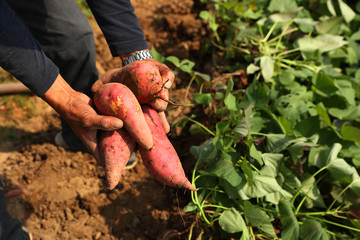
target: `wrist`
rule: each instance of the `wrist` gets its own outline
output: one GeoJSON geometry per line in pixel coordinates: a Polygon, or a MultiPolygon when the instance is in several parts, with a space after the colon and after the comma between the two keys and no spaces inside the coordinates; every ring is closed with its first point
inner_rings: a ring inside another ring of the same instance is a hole
{"type": "Polygon", "coordinates": [[[120,54],[119,56],[122,61],[128,57],[138,52],[147,50],[148,51],[150,50],[148,49],[143,49],[141,50],[136,51],[120,54]]]}
{"type": "Polygon", "coordinates": [[[143,49],[145,50],[141,50],[128,53],[121,54],[120,57],[122,61],[122,65],[125,66],[135,61],[137,61],[144,60],[149,58],[153,58],[153,57],[149,49],[143,49]]]}
{"type": "Polygon", "coordinates": [[[72,97],[76,92],[62,77],[60,74],[59,74],[53,84],[41,98],[45,101],[56,111],[60,114],[65,111],[66,107],[68,103],[72,97]]]}

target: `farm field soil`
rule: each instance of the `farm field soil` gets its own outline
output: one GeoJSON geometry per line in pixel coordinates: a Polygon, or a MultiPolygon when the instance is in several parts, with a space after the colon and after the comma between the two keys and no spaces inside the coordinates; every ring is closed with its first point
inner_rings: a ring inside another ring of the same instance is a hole
{"type": "MultiPolygon", "coordinates": [[[[195,220],[193,214],[185,214],[181,209],[189,199],[189,192],[166,187],[151,178],[138,156],[139,162],[134,169],[129,170],[118,186],[112,191],[105,190],[104,171],[90,154],[81,152],[70,152],[54,145],[54,137],[60,130],[60,121],[57,113],[39,98],[31,95],[19,95],[15,96],[0,96],[0,173],[5,184],[5,192],[21,188],[27,193],[7,199],[7,207],[12,216],[19,219],[31,232],[33,239],[146,239],[186,239],[190,226],[195,220]]],[[[157,1],[151,0],[134,0],[132,2],[147,40],[163,55],[174,55],[180,58],[191,58],[199,49],[201,36],[205,34],[201,22],[194,11],[195,6],[192,0],[157,1]]],[[[187,176],[191,175],[191,169],[194,162],[188,150],[192,143],[197,144],[194,138],[190,138],[181,129],[173,128],[169,136],[183,163],[187,176]]],[[[97,53],[97,63],[100,74],[120,65],[119,59],[112,58],[102,34],[94,20],[90,16],[89,20],[94,29],[97,53]]],[[[177,77],[171,95],[172,99],[182,101],[185,94],[188,79],[177,77]]],[[[178,107],[167,110],[168,121],[173,124],[191,111],[188,107],[178,107]]]]}

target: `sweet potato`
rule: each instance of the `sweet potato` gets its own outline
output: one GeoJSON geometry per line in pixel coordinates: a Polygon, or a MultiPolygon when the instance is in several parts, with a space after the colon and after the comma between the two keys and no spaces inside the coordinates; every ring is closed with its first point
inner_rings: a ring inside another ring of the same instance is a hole
{"type": "Polygon", "coordinates": [[[192,191],[196,190],[191,184],[186,177],[179,158],[173,146],[167,137],[160,121],[158,114],[155,110],[145,104],[144,106],[142,106],[146,121],[150,128],[153,137],[154,145],[150,150],[146,149],[142,147],[139,147],[139,151],[141,155],[143,161],[149,172],[156,180],[169,186],[188,189],[192,191]]]}
{"type": "MultiPolygon", "coordinates": [[[[181,104],[176,104],[169,100],[168,86],[171,85],[170,78],[173,79],[172,73],[167,73],[168,79],[163,80],[160,74],[165,71],[162,67],[159,71],[159,69],[153,62],[149,61],[137,61],[124,67],[121,69],[115,69],[104,74],[101,78],[100,81],[106,83],[110,81],[117,82],[121,83],[127,86],[134,94],[138,100],[140,104],[148,104],[153,105],[156,98],[157,100],[161,99],[163,102],[156,101],[156,104],[159,106],[154,107],[158,110],[165,110],[168,102],[174,105],[179,105],[181,104]],[[162,107],[159,109],[156,107],[162,107]]],[[[97,82],[95,90],[100,84],[97,82]]]]}
{"type": "Polygon", "coordinates": [[[149,149],[153,146],[153,141],[150,129],[146,123],[141,107],[138,101],[130,89],[126,86],[122,84],[118,83],[107,83],[97,90],[94,95],[94,102],[96,107],[102,114],[107,115],[114,116],[120,118],[124,123],[125,128],[135,140],[137,142],[144,148],[149,149]]]}
{"type": "Polygon", "coordinates": [[[101,158],[102,164],[105,170],[106,180],[108,189],[113,190],[111,189],[115,188],[124,172],[124,169],[132,153],[135,149],[136,145],[135,141],[125,129],[119,129],[115,131],[99,131],[99,147],[101,158]]]}

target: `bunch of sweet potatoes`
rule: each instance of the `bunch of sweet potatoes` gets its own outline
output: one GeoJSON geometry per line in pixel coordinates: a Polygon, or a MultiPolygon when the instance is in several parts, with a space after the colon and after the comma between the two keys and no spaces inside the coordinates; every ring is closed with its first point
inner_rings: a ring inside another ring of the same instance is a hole
{"type": "MultiPolygon", "coordinates": [[[[97,90],[94,95],[94,102],[96,107],[101,114],[114,116],[120,118],[124,123],[124,128],[116,131],[101,131],[99,135],[99,143],[101,158],[101,163],[104,167],[106,172],[106,180],[109,189],[113,189],[119,182],[124,171],[125,166],[131,155],[135,150],[137,145],[141,156],[142,160],[152,176],[160,182],[173,187],[182,187],[194,191],[196,190],[191,184],[186,177],[179,158],[173,146],[167,137],[164,129],[156,111],[147,105],[140,105],[139,100],[144,103],[144,98],[148,101],[152,101],[148,96],[154,93],[147,93],[145,88],[141,96],[147,96],[142,98],[134,94],[126,85],[119,83],[107,83],[97,90]]],[[[150,86],[149,91],[154,91],[150,86]]]]}

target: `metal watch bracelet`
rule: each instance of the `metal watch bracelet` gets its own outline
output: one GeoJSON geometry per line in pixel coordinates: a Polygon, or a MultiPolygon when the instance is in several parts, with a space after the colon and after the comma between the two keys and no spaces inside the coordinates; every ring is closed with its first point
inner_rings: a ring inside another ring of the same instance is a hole
{"type": "Polygon", "coordinates": [[[122,65],[125,66],[131,63],[131,62],[143,60],[149,58],[154,58],[149,50],[144,50],[135,53],[126,58],[122,61],[122,65]]]}

